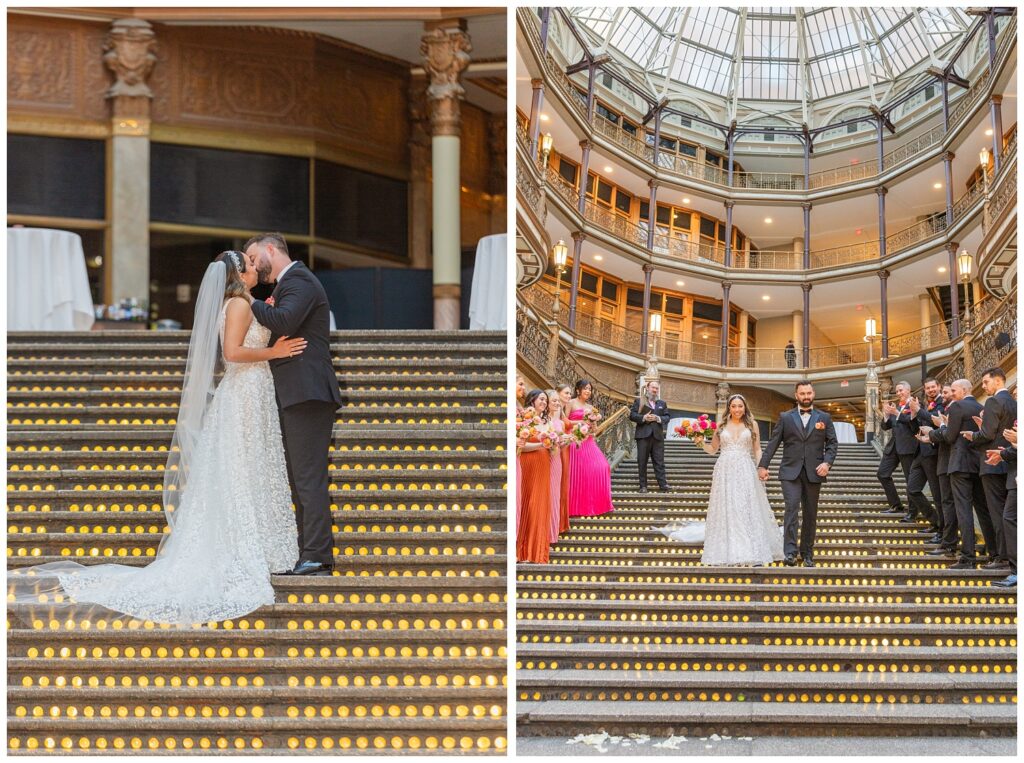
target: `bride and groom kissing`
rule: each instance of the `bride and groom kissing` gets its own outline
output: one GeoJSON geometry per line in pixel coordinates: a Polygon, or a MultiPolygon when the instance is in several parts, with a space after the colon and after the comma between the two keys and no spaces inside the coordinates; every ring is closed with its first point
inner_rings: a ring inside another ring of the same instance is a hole
{"type": "Polygon", "coordinates": [[[701,562],[706,565],[746,565],[759,566],[782,560],[789,567],[802,561],[804,567],[815,567],[813,555],[819,494],[838,453],[838,441],[830,415],[813,407],[814,389],[809,381],[800,381],[795,386],[796,407],[781,414],[770,438],[762,451],[757,425],[743,395],[735,394],[728,398],[726,420],[718,426],[710,441],[700,445],[709,454],[720,453],[713,472],[706,523],[671,524],[659,529],[671,539],[690,543],[704,541],[701,562]],[[783,449],[779,473],[785,507],[784,520],[781,535],[763,483],[769,479],[769,466],[780,445],[783,449]]]}
{"type": "Polygon", "coordinates": [[[282,234],[266,233],[252,237],[240,251],[224,251],[208,266],[198,293],[176,424],[165,472],[163,505],[169,529],[152,564],[141,568],[114,564],[85,566],[59,561],[12,573],[27,591],[25,601],[37,596],[45,585],[75,607],[93,607],[143,620],[180,625],[227,620],[276,601],[270,575],[332,575],[333,533],[328,482],[328,457],[336,411],[342,404],[330,351],[329,306],[323,286],[301,261],[292,261],[282,234]],[[255,300],[249,291],[259,283],[277,285],[267,302],[255,300]]]}

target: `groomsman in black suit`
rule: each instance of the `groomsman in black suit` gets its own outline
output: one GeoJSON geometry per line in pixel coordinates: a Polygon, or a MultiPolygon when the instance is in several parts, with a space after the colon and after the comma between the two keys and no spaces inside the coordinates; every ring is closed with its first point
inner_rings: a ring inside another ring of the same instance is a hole
{"type": "Polygon", "coordinates": [[[987,510],[984,492],[979,474],[980,466],[979,454],[961,432],[976,432],[978,428],[972,417],[979,415],[983,409],[971,394],[972,384],[968,379],[958,379],[952,383],[954,402],[947,406],[948,418],[939,431],[941,437],[951,448],[948,468],[961,538],[961,557],[950,569],[973,569],[978,562],[975,548],[974,515],[976,510],[989,553],[994,553],[996,542],[987,510]]]}
{"type": "MultiPolygon", "coordinates": [[[[982,374],[982,386],[987,396],[978,432],[964,435],[980,453],[988,449],[1004,449],[1010,445],[1002,434],[1005,429],[1012,429],[1016,416],[1016,402],[1005,387],[1005,372],[1000,368],[990,368],[982,374]]],[[[982,457],[980,468],[981,480],[985,493],[988,512],[996,532],[998,545],[995,556],[983,569],[1010,569],[1006,546],[1006,533],[1003,524],[1003,509],[1006,503],[1008,465],[1001,460],[993,465],[982,457]]]]}
{"type": "Polygon", "coordinates": [[[916,514],[920,512],[927,518],[928,513],[923,506],[928,502],[921,491],[925,481],[911,482],[911,470],[920,446],[912,426],[913,415],[910,408],[911,387],[908,381],[899,381],[895,387],[899,403],[886,402],[883,406],[884,417],[881,423],[882,430],[892,430],[892,436],[886,445],[876,475],[885,492],[889,507],[884,513],[899,513],[905,510],[892,477],[898,464],[902,469],[907,489],[909,509],[901,521],[907,523],[914,523],[916,514]]]}
{"type": "Polygon", "coordinates": [[[948,468],[951,448],[941,436],[938,428],[941,424],[941,415],[946,412],[946,408],[953,400],[952,387],[948,384],[943,386],[940,398],[942,403],[936,403],[930,414],[928,423],[920,425],[918,436],[919,441],[930,443],[936,452],[936,472],[939,485],[942,526],[941,538],[938,542],[939,547],[928,552],[931,556],[955,556],[959,546],[956,512],[948,468]]]}
{"type": "Polygon", "coordinates": [[[1010,564],[1010,575],[1005,579],[992,582],[993,586],[1009,588],[1016,586],[1017,578],[1017,532],[1016,447],[1017,429],[1008,429],[1003,432],[1004,436],[1011,444],[1004,449],[992,449],[987,451],[987,462],[991,465],[998,461],[1004,462],[1007,466],[1007,498],[1004,506],[1003,521],[1008,560],[1010,564]]]}
{"type": "Polygon", "coordinates": [[[657,380],[647,382],[644,393],[631,406],[629,417],[636,425],[635,438],[637,442],[637,451],[640,492],[647,493],[647,463],[649,458],[653,461],[655,474],[661,491],[669,491],[664,462],[664,443],[666,435],[666,428],[670,420],[670,415],[666,403],[659,399],[660,385],[657,380]]]}
{"type": "MultiPolygon", "coordinates": [[[[920,444],[917,456],[912,464],[909,482],[915,485],[929,485],[932,500],[928,501],[922,492],[922,508],[926,509],[925,517],[929,519],[930,527],[919,532],[931,534],[930,543],[941,543],[944,520],[941,509],[942,493],[937,471],[938,449],[927,440],[917,437],[920,444]]],[[[911,429],[917,436],[921,426],[931,426],[931,415],[945,411],[939,383],[933,378],[926,378],[923,385],[925,399],[923,403],[912,397],[909,401],[912,416],[911,429]]]]}

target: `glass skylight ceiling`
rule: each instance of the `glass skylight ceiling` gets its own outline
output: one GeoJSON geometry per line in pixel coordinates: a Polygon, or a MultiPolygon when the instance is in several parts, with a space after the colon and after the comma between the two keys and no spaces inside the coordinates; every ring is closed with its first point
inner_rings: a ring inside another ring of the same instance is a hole
{"type": "Polygon", "coordinates": [[[665,7],[641,8],[600,8],[570,8],[573,21],[591,34],[597,50],[606,46],[613,58],[653,85],[663,82],[663,78],[718,95],[746,100],[807,102],[877,87],[873,100],[881,101],[903,76],[940,61],[940,52],[959,40],[972,20],[957,8],[854,8],[850,7],[780,8],[665,7]]]}

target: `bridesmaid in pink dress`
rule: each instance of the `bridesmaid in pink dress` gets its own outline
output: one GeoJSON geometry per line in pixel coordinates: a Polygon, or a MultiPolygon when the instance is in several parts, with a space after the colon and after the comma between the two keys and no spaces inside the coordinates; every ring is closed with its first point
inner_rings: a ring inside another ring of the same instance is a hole
{"type": "MultiPolygon", "coordinates": [[[[561,528],[562,461],[560,448],[555,448],[551,455],[551,507],[551,543],[557,542],[561,528]]],[[[551,431],[557,435],[564,435],[565,429],[562,419],[562,403],[556,390],[547,390],[549,414],[549,424],[551,431]]]]}
{"type": "MultiPolygon", "coordinates": [[[[570,463],[569,516],[591,516],[603,514],[613,510],[611,495],[610,465],[591,435],[579,446],[572,445],[570,463]]],[[[576,383],[568,417],[571,422],[580,422],[593,407],[589,402],[593,396],[593,384],[587,380],[581,380],[576,383]]]]}

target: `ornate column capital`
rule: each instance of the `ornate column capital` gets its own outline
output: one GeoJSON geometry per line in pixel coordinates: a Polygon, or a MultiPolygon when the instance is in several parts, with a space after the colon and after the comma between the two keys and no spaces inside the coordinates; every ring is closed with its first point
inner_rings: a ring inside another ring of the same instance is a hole
{"type": "Polygon", "coordinates": [[[586,234],[581,231],[573,231],[571,234],[572,239],[578,244],[580,244],[586,240],[586,234]]]}
{"type": "Polygon", "coordinates": [[[803,282],[805,283],[801,283],[801,286],[802,290],[806,293],[811,291],[814,285],[808,282],[803,282]]]}
{"type": "Polygon", "coordinates": [[[544,84],[543,79],[539,78],[531,78],[531,85],[533,90],[537,90],[542,88],[544,84]]]}
{"type": "Polygon", "coordinates": [[[585,151],[593,147],[593,143],[588,139],[584,139],[579,142],[580,148],[585,151]]]}
{"type": "Polygon", "coordinates": [[[422,35],[420,50],[430,83],[427,89],[427,97],[430,108],[432,132],[434,136],[448,135],[459,136],[461,124],[460,104],[465,92],[460,81],[461,75],[470,62],[471,41],[467,33],[465,20],[459,19],[436,25],[427,23],[427,31],[422,35]]]}
{"type": "Polygon", "coordinates": [[[952,254],[955,255],[959,247],[959,243],[955,241],[951,241],[947,243],[947,247],[952,254]]]}
{"type": "Polygon", "coordinates": [[[724,205],[727,209],[731,209],[733,208],[735,204],[734,200],[730,199],[728,199],[724,201],[724,205]]]}
{"type": "Polygon", "coordinates": [[[724,291],[730,289],[733,284],[731,281],[725,280],[721,282],[724,291]]]}
{"type": "Polygon", "coordinates": [[[887,194],[888,190],[885,186],[880,186],[875,189],[876,194],[879,196],[883,196],[887,194]]]}
{"type": "Polygon", "coordinates": [[[885,281],[890,275],[890,270],[882,268],[884,269],[879,270],[877,274],[881,280],[885,281]]]}
{"type": "Polygon", "coordinates": [[[655,268],[654,268],[653,264],[649,263],[644,263],[642,267],[642,271],[646,274],[654,273],[653,272],[655,268]]]}
{"type": "Polygon", "coordinates": [[[149,23],[142,19],[129,18],[115,20],[111,25],[103,44],[103,59],[106,66],[114,74],[115,80],[104,96],[112,102],[112,115],[121,123],[114,126],[117,134],[148,134],[148,122],[153,94],[146,81],[156,64],[156,45],[155,32],[149,23]]]}
{"type": "Polygon", "coordinates": [[[990,100],[990,104],[1001,105],[1003,98],[1002,94],[995,93],[991,96],[990,100]]]}
{"type": "Polygon", "coordinates": [[[943,155],[943,160],[951,162],[955,157],[955,153],[952,151],[946,151],[943,155]]]}
{"type": "Polygon", "coordinates": [[[809,211],[811,210],[813,206],[811,202],[804,202],[800,205],[804,211],[809,211]]]}
{"type": "Polygon", "coordinates": [[[652,178],[647,181],[648,187],[652,190],[656,189],[656,188],[660,187],[661,183],[657,180],[652,178]]]}

